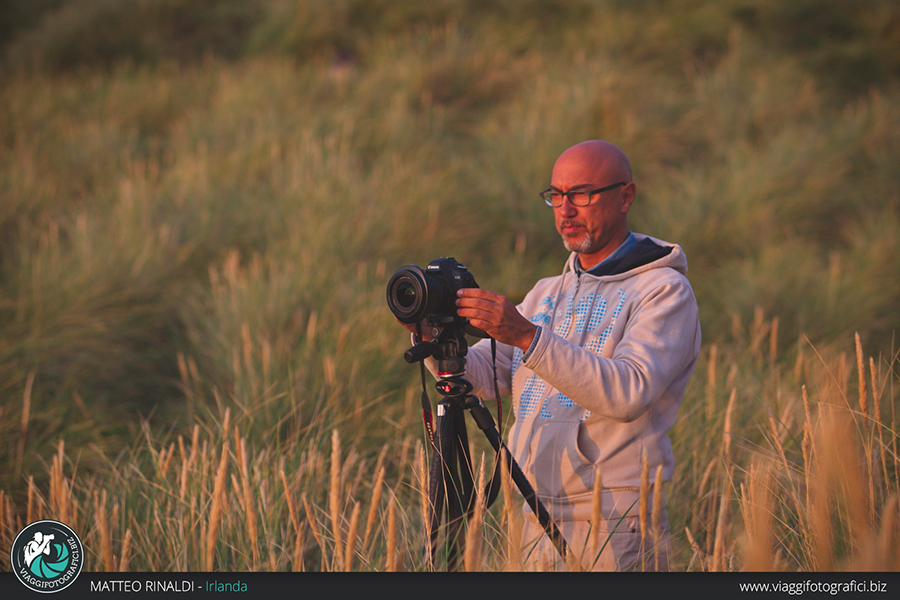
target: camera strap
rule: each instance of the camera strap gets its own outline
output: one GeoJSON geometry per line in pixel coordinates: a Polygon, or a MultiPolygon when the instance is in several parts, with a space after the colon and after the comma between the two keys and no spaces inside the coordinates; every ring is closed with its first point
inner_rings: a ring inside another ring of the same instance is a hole
{"type": "Polygon", "coordinates": [[[502,407],[498,383],[496,356],[497,348],[495,339],[492,336],[490,339],[492,362],[494,391],[497,404],[497,427],[502,437],[502,407]]]}
{"type": "MultiPolygon", "coordinates": [[[[499,493],[501,486],[501,453],[498,451],[495,456],[495,461],[493,473],[485,491],[486,503],[486,507],[490,507],[496,499],[499,493]]],[[[490,339],[493,375],[493,383],[497,407],[497,431],[502,439],[502,405],[498,382],[496,354],[497,348],[495,339],[492,336],[490,339]]]]}
{"type": "MultiPolygon", "coordinates": [[[[422,392],[421,403],[423,411],[423,421],[430,443],[434,445],[434,431],[433,418],[430,401],[427,392],[427,384],[424,360],[419,360],[422,385],[422,392]]],[[[419,343],[422,339],[421,322],[416,322],[416,332],[415,343],[419,343]]]]}

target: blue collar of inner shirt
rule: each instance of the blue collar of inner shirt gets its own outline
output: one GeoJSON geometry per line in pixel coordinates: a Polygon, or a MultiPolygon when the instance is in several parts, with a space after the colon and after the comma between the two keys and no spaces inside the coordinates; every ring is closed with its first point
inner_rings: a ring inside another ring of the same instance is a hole
{"type": "Polygon", "coordinates": [[[629,234],[625,241],[611,254],[589,270],[585,270],[580,264],[580,259],[576,257],[575,264],[575,273],[580,274],[586,272],[590,274],[595,274],[600,271],[608,265],[619,260],[628,254],[633,249],[637,242],[636,238],[633,232],[629,232],[629,234]]]}

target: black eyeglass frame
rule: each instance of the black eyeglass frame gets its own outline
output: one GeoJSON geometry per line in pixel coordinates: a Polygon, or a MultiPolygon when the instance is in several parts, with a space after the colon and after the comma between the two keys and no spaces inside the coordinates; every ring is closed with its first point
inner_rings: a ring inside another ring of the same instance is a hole
{"type": "Polygon", "coordinates": [[[622,181],[592,190],[577,190],[566,192],[555,190],[552,187],[539,193],[540,196],[547,206],[554,208],[562,207],[562,201],[555,206],[546,195],[555,194],[560,196],[560,200],[564,197],[568,197],[570,203],[575,206],[586,206],[590,205],[593,195],[601,193],[613,189],[617,187],[627,185],[629,182],[622,181]],[[573,198],[573,194],[586,194],[588,201],[584,204],[576,203],[573,198]]]}

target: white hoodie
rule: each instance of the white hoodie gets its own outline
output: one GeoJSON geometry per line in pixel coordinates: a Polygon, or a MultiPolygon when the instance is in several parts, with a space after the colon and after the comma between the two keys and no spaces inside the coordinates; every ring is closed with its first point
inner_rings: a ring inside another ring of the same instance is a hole
{"type": "MultiPolygon", "coordinates": [[[[555,521],[585,521],[591,519],[594,466],[602,468],[602,510],[605,519],[637,514],[642,452],[647,452],[651,482],[659,464],[666,482],[672,477],[674,459],[668,432],[673,425],[700,350],[701,338],[696,299],[685,275],[688,263],[680,246],[635,233],[637,244],[610,274],[598,276],[574,270],[575,252],[570,256],[561,276],[539,280],[517,309],[541,329],[527,353],[506,344],[497,344],[497,371],[501,396],[512,395],[515,418],[507,445],[555,521]]],[[[470,347],[466,377],[475,385],[474,393],[486,399],[494,396],[489,339],[470,347]]],[[[434,373],[436,365],[431,359],[426,363],[434,373]]]]}

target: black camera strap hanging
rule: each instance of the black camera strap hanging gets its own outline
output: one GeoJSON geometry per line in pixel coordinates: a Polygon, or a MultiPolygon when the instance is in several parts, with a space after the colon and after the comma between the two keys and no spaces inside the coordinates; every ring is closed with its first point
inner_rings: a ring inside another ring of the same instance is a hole
{"type": "MultiPolygon", "coordinates": [[[[424,360],[419,361],[422,385],[421,406],[422,404],[424,426],[427,434],[429,443],[433,446],[434,442],[434,430],[433,417],[430,400],[427,393],[427,380],[424,360]]],[[[416,322],[416,331],[415,344],[417,345],[422,342],[421,322],[416,322]]]]}
{"type": "MultiPolygon", "coordinates": [[[[495,453],[495,459],[493,472],[485,493],[487,507],[492,506],[498,495],[501,487],[501,453],[499,449],[495,453]]],[[[496,356],[497,352],[497,344],[495,339],[491,336],[490,341],[492,362],[493,384],[497,408],[497,430],[502,440],[502,405],[498,381],[496,356]]]]}
{"type": "Polygon", "coordinates": [[[490,339],[492,361],[493,381],[495,396],[497,404],[497,428],[502,433],[502,406],[499,389],[498,380],[496,360],[497,348],[496,341],[492,336],[490,339]]]}

